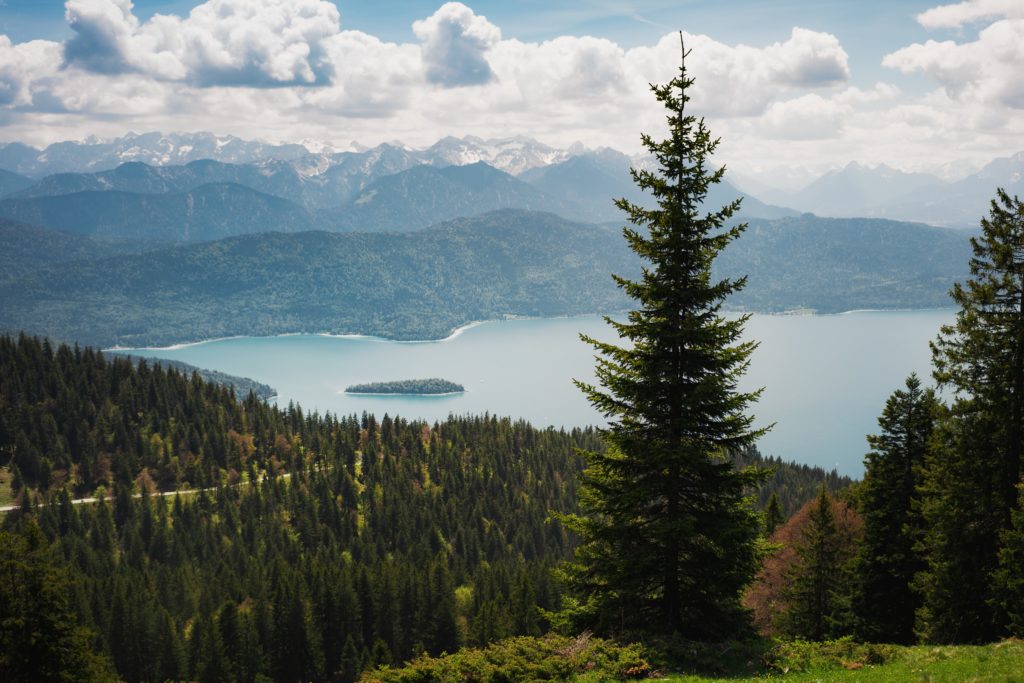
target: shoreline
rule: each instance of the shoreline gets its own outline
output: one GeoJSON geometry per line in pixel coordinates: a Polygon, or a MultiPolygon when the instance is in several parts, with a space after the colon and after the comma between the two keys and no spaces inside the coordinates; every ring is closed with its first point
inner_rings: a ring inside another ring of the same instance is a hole
{"type": "MultiPolygon", "coordinates": [[[[249,338],[256,339],[263,339],[298,336],[313,336],[334,339],[347,339],[396,344],[429,344],[449,342],[457,338],[469,330],[486,324],[527,320],[557,320],[598,316],[596,317],[623,315],[629,312],[624,310],[608,313],[591,312],[587,313],[544,316],[509,315],[505,317],[472,321],[456,327],[445,337],[434,339],[403,340],[365,334],[338,334],[326,332],[287,332],[276,334],[259,336],[249,335],[234,335],[204,339],[190,342],[181,342],[160,346],[129,347],[118,345],[99,349],[103,352],[112,352],[119,353],[137,351],[175,351],[218,342],[249,338]]],[[[929,307],[919,308],[855,309],[827,313],[805,309],[795,309],[787,311],[760,311],[724,310],[722,313],[740,315],[748,314],[777,317],[788,316],[837,316],[867,313],[904,313],[945,311],[956,312],[956,307],[929,307]]]]}

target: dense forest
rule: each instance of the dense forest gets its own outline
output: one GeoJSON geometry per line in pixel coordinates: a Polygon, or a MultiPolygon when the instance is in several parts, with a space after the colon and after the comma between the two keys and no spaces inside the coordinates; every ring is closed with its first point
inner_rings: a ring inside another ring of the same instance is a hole
{"type": "MultiPolygon", "coordinates": [[[[55,649],[65,631],[109,658],[118,675],[127,680],[351,680],[362,667],[402,661],[423,650],[435,654],[516,634],[540,634],[548,628],[546,612],[560,605],[560,589],[550,570],[574,548],[574,537],[548,519],[551,512],[574,510],[581,449],[602,448],[595,430],[538,430],[525,423],[492,416],[454,417],[435,425],[388,416],[335,417],[273,407],[251,396],[239,402],[229,389],[167,368],[25,337],[0,339],[0,469],[12,473],[8,491],[18,507],[3,519],[4,530],[34,548],[33,564],[46,579],[35,593],[2,596],[3,610],[36,609],[55,581],[70,580],[67,606],[39,629],[54,629],[55,649]],[[71,498],[94,494],[99,502],[73,506],[71,498]]],[[[774,491],[787,509],[797,509],[825,481],[837,488],[850,482],[811,468],[764,461],[753,450],[737,458],[775,469],[762,498],[774,491]]],[[[0,636],[16,651],[23,649],[22,631],[0,628],[0,636]]],[[[18,663],[0,661],[17,681],[18,663]]],[[[19,613],[2,617],[33,621],[38,615],[19,613]]]]}

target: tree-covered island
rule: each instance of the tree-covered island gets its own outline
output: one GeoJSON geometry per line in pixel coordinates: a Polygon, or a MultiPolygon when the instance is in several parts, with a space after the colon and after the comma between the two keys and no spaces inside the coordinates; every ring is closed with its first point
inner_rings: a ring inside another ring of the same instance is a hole
{"type": "Polygon", "coordinates": [[[379,382],[351,385],[345,389],[345,393],[364,394],[399,394],[422,395],[437,395],[459,393],[465,392],[465,388],[461,385],[441,378],[429,378],[427,379],[417,379],[379,382]]]}

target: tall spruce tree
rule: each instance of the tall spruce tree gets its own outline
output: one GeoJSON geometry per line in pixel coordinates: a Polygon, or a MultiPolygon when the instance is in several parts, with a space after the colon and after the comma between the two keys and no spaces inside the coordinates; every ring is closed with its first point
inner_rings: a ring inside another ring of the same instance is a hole
{"type": "Polygon", "coordinates": [[[922,480],[929,440],[938,415],[939,405],[933,390],[923,388],[915,373],[906,379],[905,390],[897,390],[888,399],[879,420],[880,434],[867,436],[871,451],[865,458],[865,473],[861,496],[861,510],[864,520],[864,537],[858,564],[858,591],[855,602],[860,637],[877,642],[911,642],[914,638],[915,615],[921,601],[911,586],[915,575],[924,569],[923,558],[915,547],[921,540],[923,525],[916,499],[922,480]]]}
{"type": "Polygon", "coordinates": [[[928,568],[918,576],[917,586],[923,597],[917,628],[924,638],[935,641],[980,642],[1005,634],[1005,614],[993,608],[998,601],[993,589],[1002,533],[1011,526],[1021,474],[1021,443],[1024,412],[1024,203],[1000,189],[992,202],[989,216],[981,221],[982,235],[971,239],[970,279],[955,285],[950,295],[960,307],[953,325],[944,326],[932,347],[935,379],[955,393],[949,416],[937,433],[941,437],[929,458],[922,503],[926,534],[922,545],[928,568]]]}
{"type": "Polygon", "coordinates": [[[598,352],[596,372],[601,387],[576,382],[590,400],[610,421],[603,435],[607,450],[588,453],[581,494],[581,514],[563,519],[582,539],[573,562],[564,568],[568,585],[576,597],[580,624],[606,632],[655,629],[708,640],[732,635],[745,620],[739,594],[757,570],[760,519],[744,496],[761,477],[752,469],[739,470],[730,463],[729,452],[750,446],[761,433],[745,410],[760,392],[744,393],[736,388],[756,344],[740,340],[746,316],[726,317],[720,311],[725,298],[745,285],[745,280],[713,280],[711,270],[713,258],[746,227],[730,223],[740,200],[709,211],[702,206],[709,188],[722,180],[724,169],[711,170],[708,159],[718,145],[702,120],[685,112],[693,80],[687,75],[684,52],[678,75],[667,84],[650,86],[656,98],[668,111],[669,138],[659,142],[644,134],[640,138],[657,162],[657,171],[632,169],[633,181],[658,202],[653,210],[621,199],[616,202],[634,226],[622,230],[629,245],[644,261],[643,275],[634,281],[613,275],[618,285],[639,304],[624,323],[607,318],[625,345],[605,343],[583,336],[598,352]]]}

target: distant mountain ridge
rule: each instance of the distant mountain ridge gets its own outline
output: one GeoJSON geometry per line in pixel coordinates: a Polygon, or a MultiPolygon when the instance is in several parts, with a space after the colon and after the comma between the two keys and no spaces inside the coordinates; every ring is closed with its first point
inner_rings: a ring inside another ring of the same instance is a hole
{"type": "Polygon", "coordinates": [[[147,194],[119,191],[81,191],[63,195],[0,200],[0,217],[69,232],[101,238],[177,242],[212,240],[231,236],[271,231],[296,232],[320,228],[319,217],[292,202],[233,183],[210,183],[188,191],[163,194],[147,194]]]}
{"type": "Polygon", "coordinates": [[[154,166],[182,165],[203,159],[235,164],[247,164],[274,161],[288,161],[301,173],[314,174],[336,165],[349,165],[352,160],[359,161],[396,153],[406,158],[405,166],[394,171],[423,163],[436,166],[465,165],[481,161],[513,175],[535,167],[559,162],[586,149],[577,144],[567,149],[558,149],[524,136],[490,139],[468,136],[462,138],[444,137],[425,149],[417,150],[389,143],[348,151],[337,151],[329,147],[312,148],[303,144],[275,144],[204,132],[167,134],[152,132],[105,140],[92,137],[81,141],[63,141],[39,149],[20,143],[0,143],[0,168],[33,178],[62,173],[86,173],[110,170],[128,162],[139,162],[154,166]]]}
{"type": "Polygon", "coordinates": [[[852,162],[843,168],[827,172],[797,192],[770,192],[770,196],[796,208],[825,216],[879,218],[921,222],[946,227],[967,228],[977,226],[980,219],[988,214],[990,200],[994,198],[997,187],[1002,187],[1012,195],[1024,195],[1024,151],[1009,156],[995,159],[978,171],[954,182],[948,182],[930,174],[905,172],[883,165],[872,168],[852,162]]]}

